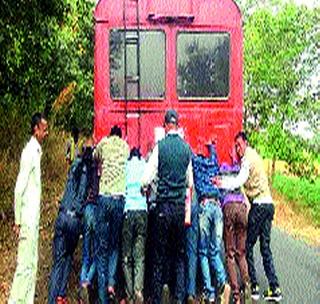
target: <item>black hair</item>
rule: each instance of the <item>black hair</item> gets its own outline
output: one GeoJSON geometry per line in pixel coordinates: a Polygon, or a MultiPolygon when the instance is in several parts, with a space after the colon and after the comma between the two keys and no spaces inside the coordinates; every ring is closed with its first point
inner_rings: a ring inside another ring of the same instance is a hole
{"type": "Polygon", "coordinates": [[[92,162],[93,158],[93,151],[94,149],[90,146],[85,146],[84,148],[83,146],[82,157],[82,158],[87,165],[89,163],[92,162]]]}
{"type": "Polygon", "coordinates": [[[44,115],[42,113],[38,112],[34,114],[33,115],[31,119],[31,135],[34,135],[34,131],[35,127],[39,125],[42,119],[45,119],[44,115]]]}
{"type": "Polygon", "coordinates": [[[111,128],[110,136],[117,136],[121,138],[122,138],[122,132],[121,128],[116,125],[111,128]]]}
{"type": "Polygon", "coordinates": [[[141,158],[140,148],[137,148],[135,147],[131,149],[130,154],[128,160],[130,160],[134,157],[138,157],[139,161],[141,158]]]}
{"type": "Polygon", "coordinates": [[[244,131],[240,131],[240,133],[239,131],[235,137],[235,140],[239,139],[237,138],[242,138],[243,140],[247,142],[248,140],[247,141],[247,136],[245,132],[244,131]]]}
{"type": "Polygon", "coordinates": [[[76,143],[78,142],[80,130],[76,127],[74,125],[71,130],[71,134],[73,138],[76,143]]]}

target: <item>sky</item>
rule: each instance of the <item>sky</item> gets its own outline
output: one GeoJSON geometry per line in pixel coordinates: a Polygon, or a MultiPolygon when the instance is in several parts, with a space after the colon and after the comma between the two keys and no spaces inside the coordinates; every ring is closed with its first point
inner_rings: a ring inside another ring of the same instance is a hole
{"type": "Polygon", "coordinates": [[[315,7],[320,5],[320,1],[318,0],[294,0],[294,2],[300,5],[304,4],[305,5],[311,8],[315,7]]]}

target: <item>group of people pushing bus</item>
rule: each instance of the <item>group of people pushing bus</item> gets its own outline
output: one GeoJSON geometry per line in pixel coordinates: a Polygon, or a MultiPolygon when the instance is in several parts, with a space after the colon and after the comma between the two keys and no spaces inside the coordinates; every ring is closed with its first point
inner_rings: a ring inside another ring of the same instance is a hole
{"type": "Polygon", "coordinates": [[[258,238],[265,272],[270,286],[263,294],[265,300],[281,301],[282,296],[275,270],[270,245],[271,225],[275,211],[262,159],[254,149],[249,146],[244,132],[239,132],[235,138],[235,149],[239,162],[231,166],[226,164],[218,165],[214,139],[205,145],[205,149],[193,152],[178,132],[179,117],[175,110],[166,110],[164,121],[165,137],[157,143],[145,161],[136,147],[130,151],[119,126],[113,126],[109,136],[104,137],[95,147],[90,140],[83,145],[82,152],[72,160],[63,196],[61,200],[55,226],[53,245],[53,263],[49,283],[48,304],[67,303],[67,287],[69,275],[72,269],[72,259],[81,234],[82,236],[82,267],[80,273],[80,303],[89,303],[89,291],[93,288],[96,277],[98,303],[108,303],[122,297],[128,303],[197,303],[197,269],[200,269],[201,292],[208,303],[229,303],[232,297],[234,303],[250,303],[260,297],[253,256],[253,248],[258,238]],[[241,279],[238,283],[238,266],[241,279]],[[124,294],[120,295],[123,288],[124,294]]]}

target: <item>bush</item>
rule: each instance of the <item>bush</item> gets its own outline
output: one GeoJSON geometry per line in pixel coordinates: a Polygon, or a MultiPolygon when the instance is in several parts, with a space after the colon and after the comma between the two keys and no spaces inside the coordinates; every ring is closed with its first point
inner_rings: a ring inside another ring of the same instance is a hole
{"type": "Polygon", "coordinates": [[[302,138],[293,135],[288,131],[284,130],[277,125],[271,125],[266,130],[259,132],[255,131],[250,133],[249,139],[252,146],[254,146],[260,153],[263,158],[271,159],[275,161],[278,160],[286,161],[288,171],[295,176],[302,178],[305,178],[312,182],[315,181],[318,175],[317,169],[315,165],[318,155],[312,152],[308,147],[306,142],[302,138]]]}

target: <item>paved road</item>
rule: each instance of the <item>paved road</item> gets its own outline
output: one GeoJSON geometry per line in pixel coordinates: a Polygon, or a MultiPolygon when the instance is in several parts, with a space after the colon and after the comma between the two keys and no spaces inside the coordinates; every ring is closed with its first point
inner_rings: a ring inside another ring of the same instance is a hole
{"type": "MultiPolygon", "coordinates": [[[[294,239],[278,229],[274,228],[272,232],[272,238],[271,245],[278,277],[281,285],[284,297],[281,303],[286,304],[320,304],[320,248],[313,248],[300,241],[294,239]]],[[[255,259],[261,291],[267,288],[267,282],[263,270],[262,260],[259,251],[259,243],[257,243],[255,249],[255,259]]],[[[261,299],[258,303],[265,303],[261,299]]]]}

